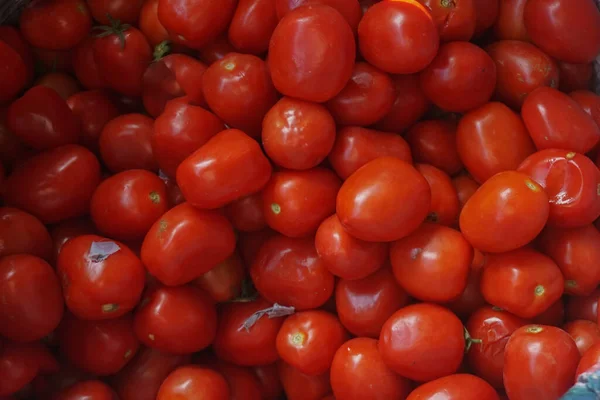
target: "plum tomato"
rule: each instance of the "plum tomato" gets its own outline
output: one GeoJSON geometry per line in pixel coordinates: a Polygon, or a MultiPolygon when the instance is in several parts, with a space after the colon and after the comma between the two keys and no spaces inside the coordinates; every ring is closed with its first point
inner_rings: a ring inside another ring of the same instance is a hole
{"type": "Polygon", "coordinates": [[[228,259],[218,264],[209,271],[196,278],[191,284],[202,289],[216,302],[224,302],[233,300],[241,294],[243,285],[243,281],[246,276],[246,269],[238,253],[234,252],[228,259]]]}
{"type": "Polygon", "coordinates": [[[3,257],[15,254],[27,254],[39,257],[47,261],[52,261],[52,239],[47,229],[38,218],[30,214],[15,208],[9,207],[0,207],[0,234],[2,245],[0,248],[0,257],[3,257]]]}
{"type": "Polygon", "coordinates": [[[0,35],[0,59],[2,63],[4,72],[2,78],[0,78],[0,104],[8,103],[24,89],[28,82],[28,78],[27,69],[24,61],[17,50],[8,43],[7,44],[0,35]]]}
{"type": "Polygon", "coordinates": [[[87,381],[77,382],[72,385],[62,390],[53,397],[53,400],[81,400],[85,399],[96,400],[118,400],[118,397],[111,387],[104,383],[98,380],[89,380],[87,381]]]}
{"type": "Polygon", "coordinates": [[[495,389],[481,377],[469,374],[452,374],[426,383],[418,387],[410,393],[406,400],[434,400],[438,398],[442,398],[446,400],[479,400],[483,399],[490,400],[501,400],[495,389]]]}
{"type": "Polygon", "coordinates": [[[106,124],[113,119],[119,116],[119,111],[107,93],[100,90],[91,90],[89,91],[83,91],[70,96],[67,100],[68,105],[80,124],[80,133],[79,137],[81,144],[97,154],[99,149],[99,139],[103,129],[106,124]]]}
{"type": "Polygon", "coordinates": [[[240,52],[250,54],[261,55],[267,52],[270,40],[279,20],[277,17],[275,0],[240,0],[237,6],[228,30],[228,37],[231,44],[240,52]]]}
{"type": "Polygon", "coordinates": [[[436,24],[442,42],[459,41],[469,41],[475,33],[477,18],[476,8],[475,6],[476,0],[462,0],[458,1],[434,0],[417,0],[429,10],[436,24]]]}
{"type": "Polygon", "coordinates": [[[330,381],[330,373],[328,372],[320,375],[312,376],[304,374],[300,371],[287,363],[280,361],[278,367],[279,374],[286,396],[288,400],[323,400],[326,396],[332,392],[330,381]]]}
{"type": "Polygon", "coordinates": [[[224,210],[226,215],[236,230],[244,232],[254,232],[259,231],[267,227],[264,211],[262,194],[260,192],[235,200],[227,205],[224,210]]]}
{"type": "Polygon", "coordinates": [[[530,41],[524,21],[524,11],[527,0],[504,0],[499,2],[498,16],[494,25],[494,36],[499,40],[516,40],[526,42],[530,41]]]}
{"type": "Polygon", "coordinates": [[[463,167],[457,148],[457,125],[454,121],[442,120],[426,120],[415,123],[408,131],[405,136],[413,155],[415,162],[429,164],[441,169],[451,176],[459,172],[463,167]]]}
{"type": "Polygon", "coordinates": [[[585,320],[579,320],[575,321],[569,322],[562,327],[574,340],[582,356],[594,345],[600,341],[600,328],[597,323],[585,320]]]}
{"type": "Polygon", "coordinates": [[[427,221],[443,225],[450,226],[455,225],[458,219],[460,209],[457,192],[453,185],[449,176],[443,171],[431,165],[425,164],[418,164],[414,167],[425,177],[430,187],[431,193],[431,203],[429,212],[427,217],[427,221]]]}
{"type": "Polygon", "coordinates": [[[211,369],[195,365],[186,365],[178,368],[169,374],[160,387],[155,400],[189,399],[190,400],[196,398],[200,393],[205,399],[216,400],[226,400],[230,399],[230,389],[227,381],[222,374],[211,369]]]}

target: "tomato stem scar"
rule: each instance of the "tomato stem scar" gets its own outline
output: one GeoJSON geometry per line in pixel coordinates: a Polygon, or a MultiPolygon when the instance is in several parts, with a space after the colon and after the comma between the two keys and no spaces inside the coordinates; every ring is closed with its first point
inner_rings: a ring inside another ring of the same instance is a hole
{"type": "Polygon", "coordinates": [[[542,332],[544,329],[540,326],[534,325],[536,326],[531,326],[526,328],[526,330],[528,333],[532,333],[536,334],[542,332]]]}
{"type": "Polygon", "coordinates": [[[105,313],[111,313],[116,311],[119,309],[119,305],[117,304],[105,304],[103,305],[102,306],[102,311],[105,313]]]}
{"type": "Polygon", "coordinates": [[[280,214],[281,210],[281,206],[279,204],[275,203],[271,204],[271,209],[273,213],[277,215],[280,214]]]}
{"type": "Polygon", "coordinates": [[[540,296],[544,294],[545,293],[545,289],[544,286],[540,285],[536,286],[534,291],[536,296],[540,296]]]}

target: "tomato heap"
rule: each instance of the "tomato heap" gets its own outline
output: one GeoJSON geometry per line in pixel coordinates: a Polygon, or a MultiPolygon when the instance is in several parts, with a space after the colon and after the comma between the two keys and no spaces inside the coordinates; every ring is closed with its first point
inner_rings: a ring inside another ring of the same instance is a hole
{"type": "Polygon", "coordinates": [[[600,13],[591,0],[39,0],[23,9],[17,26],[0,26],[0,385],[0,399],[97,400],[241,399],[258,400],[425,400],[556,400],[600,361],[600,330],[597,310],[600,292],[600,97],[590,91],[594,60],[600,52],[600,13]]]}

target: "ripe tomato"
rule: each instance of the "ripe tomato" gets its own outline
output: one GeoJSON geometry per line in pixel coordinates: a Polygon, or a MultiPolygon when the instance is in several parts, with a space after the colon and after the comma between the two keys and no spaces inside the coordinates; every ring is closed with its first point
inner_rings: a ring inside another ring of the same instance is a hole
{"type": "Polygon", "coordinates": [[[231,225],[226,218],[215,211],[198,210],[186,202],[171,209],[152,225],[143,242],[141,250],[141,258],[148,271],[165,285],[174,286],[187,283],[198,277],[229,257],[235,249],[235,236],[231,225]]]}
{"type": "Polygon", "coordinates": [[[253,373],[251,369],[222,362],[218,362],[213,368],[222,374],[228,383],[230,391],[230,399],[241,400],[247,400],[262,399],[261,386],[259,380],[253,373]]]}
{"type": "Polygon", "coordinates": [[[573,321],[583,319],[591,321],[597,321],[597,315],[598,301],[600,298],[600,288],[594,291],[590,296],[567,296],[565,299],[565,312],[567,321],[573,321]]]}
{"type": "Polygon", "coordinates": [[[496,85],[496,66],[493,60],[485,51],[473,44],[466,42],[452,42],[442,46],[433,61],[422,71],[420,76],[422,89],[430,101],[445,111],[456,112],[465,112],[483,105],[489,101],[496,85]]]}
{"type": "Polygon", "coordinates": [[[172,400],[176,399],[187,400],[195,399],[200,393],[206,400],[226,400],[230,399],[230,391],[229,386],[223,375],[213,370],[194,365],[181,366],[169,374],[160,387],[157,395],[156,400],[172,400]]]}
{"type": "Polygon", "coordinates": [[[262,142],[266,153],[273,162],[284,168],[299,170],[309,169],[318,165],[325,159],[332,149],[336,136],[336,124],[331,114],[325,106],[316,103],[285,97],[280,100],[267,112],[262,124],[262,142]]]}
{"type": "Polygon", "coordinates": [[[425,178],[430,186],[431,194],[431,203],[429,213],[427,217],[427,221],[449,226],[454,225],[457,220],[460,211],[457,192],[453,185],[449,176],[443,171],[431,165],[425,164],[417,164],[416,168],[425,178]]]}
{"type": "Polygon", "coordinates": [[[560,74],[560,82],[559,89],[566,93],[576,90],[588,90],[591,85],[594,72],[593,63],[573,64],[560,61],[558,63],[560,74]]]}
{"type": "Polygon", "coordinates": [[[551,306],[548,309],[531,320],[531,322],[535,324],[555,326],[558,327],[562,326],[565,320],[565,311],[564,302],[562,297],[551,306]]]}
{"type": "Polygon", "coordinates": [[[134,24],[138,21],[138,17],[142,6],[143,0],[123,1],[125,0],[88,0],[87,3],[94,19],[101,24],[110,24],[111,22],[109,16],[113,19],[125,24],[134,24]]]}
{"type": "Polygon", "coordinates": [[[549,211],[548,197],[542,187],[522,172],[506,171],[495,175],[486,181],[465,204],[460,216],[460,229],[467,240],[476,248],[484,252],[499,253],[517,249],[531,242],[542,230],[548,219],[549,211]]]}
{"type": "Polygon", "coordinates": [[[54,225],[50,233],[53,244],[53,255],[51,259],[55,264],[64,244],[73,238],[79,236],[98,233],[92,221],[87,217],[82,218],[76,218],[64,221],[56,225],[54,225]]]}
{"type": "Polygon", "coordinates": [[[462,169],[463,165],[458,153],[457,146],[457,126],[455,122],[442,120],[428,120],[419,122],[412,126],[405,135],[406,139],[410,146],[415,162],[430,164],[445,171],[448,175],[454,175],[462,169]]]}
{"type": "Polygon", "coordinates": [[[600,328],[597,323],[585,320],[577,320],[568,323],[563,326],[564,331],[568,333],[573,339],[582,356],[594,345],[600,341],[600,328]]]}
{"type": "Polygon", "coordinates": [[[66,388],[59,392],[53,399],[58,400],[117,400],[118,398],[116,394],[111,387],[98,380],[90,380],[88,381],[78,382],[69,387],[66,388]]]}
{"type": "Polygon", "coordinates": [[[474,0],[474,2],[476,13],[476,22],[475,35],[479,36],[483,33],[488,29],[493,26],[498,16],[499,8],[499,3],[505,0],[474,0]]]}
{"type": "Polygon", "coordinates": [[[437,26],[441,41],[445,42],[456,41],[469,41],[472,37],[475,31],[477,19],[476,14],[475,0],[447,1],[421,0],[417,0],[429,10],[437,26]]]}
{"type": "Polygon", "coordinates": [[[216,302],[224,302],[232,300],[241,294],[242,291],[243,281],[246,276],[246,269],[238,253],[234,252],[228,259],[218,264],[209,271],[200,276],[193,281],[193,285],[202,289],[216,302]]]}
{"type": "Polygon", "coordinates": [[[457,131],[457,147],[460,157],[468,171],[475,180],[482,183],[497,173],[516,169],[527,157],[535,152],[535,146],[520,117],[505,105],[497,102],[491,102],[464,115],[460,120],[457,131]]]}
{"type": "Polygon", "coordinates": [[[80,130],[79,138],[82,145],[95,152],[98,152],[100,136],[105,125],[113,119],[119,116],[119,111],[110,98],[107,93],[99,90],[91,90],[77,93],[71,96],[67,100],[67,104],[79,122],[80,130]]]}
{"type": "Polygon", "coordinates": [[[296,8],[285,15],[274,30],[269,47],[269,68],[274,85],[283,95],[316,102],[324,102],[333,98],[343,89],[352,75],[356,50],[353,32],[341,14],[331,7],[319,4],[311,4],[296,8]],[[319,49],[319,56],[315,58],[315,49],[319,49]],[[333,64],[330,60],[337,60],[333,64]]]}
{"type": "Polygon", "coordinates": [[[550,203],[549,225],[561,227],[577,227],[586,225],[597,219],[600,215],[600,196],[597,189],[600,185],[600,172],[591,160],[583,155],[565,150],[547,149],[535,153],[529,157],[519,166],[518,170],[528,175],[543,187],[548,195],[550,203]]]}
{"type": "Polygon", "coordinates": [[[228,30],[228,38],[232,45],[240,52],[258,55],[261,55],[267,52],[272,34],[279,20],[276,11],[276,0],[240,0],[237,6],[228,30]]]}
{"type": "Polygon", "coordinates": [[[241,198],[230,203],[225,207],[225,212],[228,218],[236,230],[244,232],[254,232],[259,231],[267,227],[263,207],[262,193],[256,193],[251,195],[241,198]]]}
{"type": "Polygon", "coordinates": [[[275,0],[275,7],[278,20],[282,18],[288,13],[294,9],[306,4],[322,4],[327,5],[337,10],[346,20],[355,34],[362,16],[360,5],[357,0],[275,0]]]}
{"type": "Polygon", "coordinates": [[[228,38],[224,35],[222,35],[204,47],[199,51],[199,56],[200,60],[209,65],[223,58],[228,54],[237,50],[229,43],[228,38]]]}
{"type": "Polygon", "coordinates": [[[500,398],[494,388],[478,376],[467,374],[454,374],[423,384],[412,391],[406,400],[434,400],[438,398],[443,398],[449,400],[477,400],[481,399],[492,400],[499,400],[500,398]]]}
{"type": "Polygon", "coordinates": [[[253,368],[253,371],[259,381],[261,387],[263,399],[266,400],[278,400],[283,394],[283,387],[279,378],[279,375],[276,364],[271,364],[264,366],[258,366],[253,368]]]}
{"type": "Polygon", "coordinates": [[[28,159],[18,166],[6,180],[3,186],[3,197],[6,204],[15,206],[38,217],[44,223],[54,223],[67,219],[83,215],[87,213],[92,195],[100,181],[100,166],[98,160],[88,149],[75,145],[65,145],[39,154],[28,159]]]}
{"type": "Polygon", "coordinates": [[[408,304],[409,299],[407,294],[397,283],[390,269],[385,267],[363,279],[355,280],[340,279],[336,285],[335,294],[336,311],[341,322],[348,331],[358,337],[379,338],[383,324],[394,312],[408,304]]]}
{"type": "Polygon", "coordinates": [[[504,383],[508,397],[512,400],[531,399],[531,395],[541,399],[557,399],[573,384],[575,373],[580,356],[576,344],[567,333],[559,328],[541,325],[527,325],[518,329],[513,333],[506,346],[505,352],[504,383]]]}
{"type": "Polygon", "coordinates": [[[476,192],[480,185],[476,182],[473,178],[466,174],[462,174],[457,176],[452,179],[452,183],[456,190],[459,202],[459,207],[461,211],[466,203],[470,198],[476,192]]]}
{"type": "Polygon", "coordinates": [[[517,40],[525,42],[530,42],[529,36],[525,27],[524,18],[524,10],[527,0],[504,0],[499,2],[498,16],[494,25],[494,36],[499,40],[517,40]]]}
{"type": "Polygon", "coordinates": [[[82,41],[73,49],[72,60],[72,67],[79,83],[84,87],[90,90],[106,88],[106,84],[103,77],[100,72],[99,68],[94,55],[94,43],[96,38],[89,36],[82,41]]]}
{"type": "Polygon", "coordinates": [[[589,114],[600,128],[600,97],[594,93],[588,90],[578,90],[570,93],[571,98],[573,98],[586,113],[589,114]]]}
{"type": "Polygon", "coordinates": [[[27,68],[25,62],[21,57],[18,51],[0,37],[0,59],[2,62],[4,73],[0,81],[0,103],[8,103],[24,89],[28,82],[27,68]]]}
{"type": "Polygon", "coordinates": [[[66,101],[69,97],[81,90],[78,82],[71,76],[61,72],[52,72],[44,75],[35,82],[34,85],[44,86],[52,89],[59,94],[59,96],[66,101]]]}
{"type": "Polygon", "coordinates": [[[140,11],[138,19],[138,27],[146,37],[150,45],[154,47],[164,42],[169,40],[169,34],[160,21],[159,21],[157,13],[159,0],[144,0],[143,4],[140,11]]]}
{"type": "Polygon", "coordinates": [[[431,192],[425,178],[411,165],[401,160],[390,157],[381,157],[367,163],[348,178],[344,183],[339,191],[337,198],[337,214],[346,231],[356,238],[367,241],[394,241],[406,236],[415,230],[423,221],[429,211],[431,199],[431,192]]]}
{"type": "Polygon", "coordinates": [[[341,185],[339,178],[331,171],[323,168],[315,168],[304,171],[282,171],[274,173],[262,193],[265,219],[269,227],[289,237],[305,237],[315,233],[321,223],[336,210],[336,197],[341,185]]]}
{"type": "Polygon", "coordinates": [[[576,374],[575,373],[576,380],[582,373],[589,372],[595,369],[596,365],[600,362],[600,343],[596,343],[587,350],[582,356],[577,367],[576,374]]]}
{"type": "Polygon", "coordinates": [[[279,374],[286,396],[288,400],[321,400],[332,391],[330,383],[330,373],[327,372],[320,375],[312,376],[304,374],[300,371],[287,363],[280,361],[278,365],[279,374]]]}
{"type": "Polygon", "coordinates": [[[0,257],[3,257],[15,254],[28,254],[39,257],[47,261],[52,261],[52,240],[46,228],[39,219],[32,215],[18,209],[9,207],[0,207],[0,236],[2,239],[2,245],[0,249],[0,257]]]}
{"type": "Polygon", "coordinates": [[[3,341],[0,353],[0,375],[3,379],[0,382],[0,396],[8,396],[16,393],[32,381],[39,374],[50,373],[58,371],[59,365],[47,348],[39,342],[23,343],[19,343],[3,341]]]}
{"type": "Polygon", "coordinates": [[[445,305],[449,308],[458,316],[463,320],[467,320],[476,310],[486,305],[486,302],[482,295],[480,290],[481,272],[481,267],[478,268],[474,265],[477,258],[477,253],[482,254],[476,250],[475,251],[474,263],[471,266],[467,282],[467,285],[459,297],[448,303],[445,305]]]}

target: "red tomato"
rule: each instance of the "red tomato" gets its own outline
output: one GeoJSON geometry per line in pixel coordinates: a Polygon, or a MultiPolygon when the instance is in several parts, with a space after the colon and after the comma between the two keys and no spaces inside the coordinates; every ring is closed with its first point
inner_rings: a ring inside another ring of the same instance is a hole
{"type": "Polygon", "coordinates": [[[83,91],[70,96],[67,100],[67,104],[79,122],[80,128],[80,142],[92,151],[98,151],[100,136],[105,125],[111,120],[119,116],[119,111],[105,92],[98,90],[93,90],[89,91],[83,91]]]}
{"type": "Polygon", "coordinates": [[[144,0],[144,1],[139,14],[138,27],[146,37],[150,45],[154,47],[161,43],[169,40],[169,34],[159,20],[157,13],[159,0],[144,0]]]}
{"type": "Polygon", "coordinates": [[[331,171],[323,168],[315,168],[304,171],[285,171],[275,172],[262,192],[265,219],[269,227],[289,237],[305,237],[315,233],[321,223],[336,210],[336,197],[341,185],[339,178],[331,171]]]}
{"type": "Polygon", "coordinates": [[[497,173],[516,169],[527,157],[535,152],[535,146],[525,127],[520,116],[501,103],[491,102],[464,115],[460,120],[457,131],[457,147],[460,157],[466,168],[477,182],[484,182],[497,173]]]}
{"type": "Polygon", "coordinates": [[[101,24],[110,24],[111,22],[110,18],[117,20],[124,24],[136,24],[142,6],[143,0],[88,0],[87,3],[94,19],[101,24]]]}
{"type": "Polygon", "coordinates": [[[450,1],[418,0],[422,4],[426,6],[430,12],[437,26],[441,41],[445,42],[454,41],[469,41],[472,37],[475,31],[476,23],[476,8],[475,6],[476,0],[450,1]]]}
{"type": "Polygon", "coordinates": [[[566,93],[576,90],[588,90],[591,85],[594,72],[593,63],[573,64],[559,61],[558,64],[560,72],[560,90],[566,93]]]}
{"type": "Polygon", "coordinates": [[[64,244],[73,238],[83,235],[96,234],[96,230],[94,225],[90,219],[86,217],[82,218],[77,218],[64,221],[54,226],[51,231],[51,236],[54,248],[52,260],[56,262],[64,244]]]}
{"type": "Polygon", "coordinates": [[[32,50],[35,62],[47,71],[57,71],[70,73],[74,71],[74,48],[70,48],[67,50],[52,50],[33,47],[32,50]]]}
{"type": "Polygon", "coordinates": [[[586,113],[589,114],[600,128],[600,97],[594,93],[588,90],[578,90],[570,93],[571,98],[573,98],[586,113]]]}
{"type": "Polygon", "coordinates": [[[567,296],[565,299],[565,305],[566,321],[573,321],[581,319],[592,321],[597,321],[598,300],[600,299],[600,288],[598,288],[590,296],[567,296]]]}
{"type": "Polygon", "coordinates": [[[87,36],[92,26],[92,21],[88,7],[83,0],[53,0],[33,3],[23,9],[20,16],[19,24],[21,32],[27,41],[32,45],[43,49],[56,50],[66,50],[72,48],[87,36]]]}
{"type": "Polygon", "coordinates": [[[548,197],[542,187],[522,172],[506,171],[495,175],[484,183],[466,203],[460,215],[460,229],[467,240],[476,248],[484,252],[499,253],[517,249],[531,242],[542,230],[548,219],[549,211],[548,197]]]}
{"type": "Polygon", "coordinates": [[[0,383],[0,396],[8,396],[16,393],[27,386],[38,374],[50,373],[58,371],[59,367],[57,362],[45,346],[38,342],[33,342],[25,344],[3,341],[0,350],[0,376],[2,376],[0,383]]]}
{"type": "Polygon", "coordinates": [[[27,147],[14,135],[10,132],[6,126],[6,108],[0,108],[0,162],[6,167],[12,167],[19,163],[21,163],[32,155],[32,150],[27,147]]]}
{"type": "Polygon", "coordinates": [[[330,383],[330,376],[329,372],[320,375],[312,376],[304,374],[297,369],[282,361],[278,363],[279,374],[286,396],[288,400],[321,400],[332,391],[330,383]]]}
{"type": "Polygon", "coordinates": [[[230,399],[235,400],[247,400],[262,399],[261,386],[259,380],[253,373],[251,369],[221,362],[219,362],[213,367],[222,374],[228,383],[230,391],[230,399]]]}
{"type": "Polygon", "coordinates": [[[95,156],[88,150],[82,147],[74,145],[66,145],[39,154],[26,160],[14,170],[4,183],[4,200],[6,204],[15,206],[36,216],[44,223],[54,223],[67,219],[83,215],[87,213],[92,195],[100,181],[100,165],[95,156]]]}
{"type": "Polygon", "coordinates": [[[357,0],[275,0],[275,6],[278,20],[282,18],[292,10],[306,4],[322,4],[327,5],[337,10],[346,20],[355,34],[362,16],[360,5],[357,0]]]}
{"type": "Polygon", "coordinates": [[[498,16],[499,10],[499,3],[505,0],[474,0],[474,2],[476,13],[476,22],[475,35],[478,36],[480,35],[489,28],[493,26],[498,16]]]}
{"type": "Polygon", "coordinates": [[[585,63],[593,61],[600,51],[600,13],[592,0],[574,0],[570,1],[558,0],[532,0],[527,2],[524,11],[524,22],[528,33],[534,43],[549,55],[562,61],[573,63],[585,63]]]}
{"type": "MultiPolygon", "coordinates": [[[[469,275],[466,287],[459,297],[455,299],[451,302],[446,304],[454,313],[462,319],[466,320],[478,309],[486,305],[486,302],[482,295],[480,290],[481,272],[481,268],[476,268],[473,263],[470,268],[469,275]]],[[[475,252],[481,254],[476,249],[475,252]]],[[[475,260],[477,256],[473,259],[475,260]]]]}
{"type": "Polygon", "coordinates": [[[541,325],[527,325],[518,329],[513,333],[506,346],[505,352],[504,383],[508,397],[512,400],[530,399],[534,396],[540,399],[557,399],[569,389],[573,382],[580,356],[576,344],[567,333],[558,328],[541,325]]]}
{"type": "Polygon", "coordinates": [[[37,150],[45,150],[54,148],[64,145],[78,142],[80,128],[76,119],[63,98],[54,90],[44,86],[36,86],[29,90],[20,98],[12,103],[8,109],[6,123],[9,130],[18,138],[29,146],[37,150]]]}
{"type": "Polygon", "coordinates": [[[80,82],[82,86],[88,89],[102,89],[106,87],[106,84],[103,77],[100,72],[99,67],[94,55],[94,48],[95,38],[91,36],[82,41],[73,49],[72,62],[76,78],[80,82]]]}
{"type": "Polygon", "coordinates": [[[60,97],[66,100],[70,97],[81,90],[78,82],[71,76],[61,72],[54,72],[52,73],[48,73],[43,76],[36,81],[34,85],[44,86],[52,89],[58,93],[60,97]]]}
{"type": "Polygon", "coordinates": [[[440,398],[451,400],[478,400],[482,399],[491,400],[500,400],[499,396],[492,386],[478,376],[467,374],[454,374],[429,382],[418,387],[410,393],[406,400],[434,400],[440,398]]]}
{"type": "Polygon", "coordinates": [[[39,219],[32,215],[18,209],[9,207],[0,207],[0,237],[2,237],[2,245],[0,249],[0,257],[3,257],[15,254],[28,254],[39,257],[47,261],[52,260],[52,240],[46,228],[39,219]]]}
{"type": "Polygon", "coordinates": [[[457,192],[453,185],[449,176],[443,171],[431,165],[423,164],[417,164],[416,168],[425,178],[430,186],[431,194],[431,203],[429,213],[427,217],[427,221],[449,226],[452,225],[457,221],[460,210],[457,192]]]}
{"type": "Polygon", "coordinates": [[[141,250],[141,258],[148,271],[165,285],[174,286],[187,283],[198,277],[229,257],[235,249],[235,237],[231,225],[226,218],[215,211],[198,210],[186,202],[173,208],[163,215],[149,230],[143,242],[141,250]]]}
{"type": "Polygon", "coordinates": [[[324,261],[317,255],[313,238],[295,239],[279,235],[271,238],[264,242],[250,268],[250,274],[257,290],[267,300],[302,310],[320,307],[331,297],[334,287],[334,277],[328,270],[324,261]]]}
{"type": "Polygon", "coordinates": [[[480,185],[472,178],[468,175],[465,174],[454,177],[452,180],[452,183],[456,190],[459,201],[459,206],[461,210],[472,195],[476,192],[480,185]]]}
{"type": "Polygon", "coordinates": [[[220,36],[209,44],[201,49],[199,53],[200,60],[209,65],[223,58],[228,54],[237,50],[229,42],[226,36],[220,36]]]}
{"type": "Polygon", "coordinates": [[[336,135],[336,125],[332,116],[325,106],[319,104],[287,97],[280,99],[267,113],[262,123],[262,141],[265,151],[272,161],[282,167],[297,170],[303,170],[315,167],[325,159],[332,149],[336,135]]]}
{"type": "Polygon", "coordinates": [[[494,36],[499,40],[511,40],[530,41],[529,36],[525,27],[524,18],[524,11],[527,0],[504,0],[499,2],[498,16],[494,25],[494,36]]]}
{"type": "Polygon", "coordinates": [[[217,134],[182,162],[177,169],[177,182],[185,198],[196,207],[210,209],[218,208],[247,195],[257,192],[263,188],[271,176],[271,165],[258,144],[242,131],[235,129],[228,129],[217,134]]]}
{"type": "Polygon", "coordinates": [[[600,328],[597,323],[585,320],[577,320],[565,324],[563,328],[574,340],[582,356],[594,345],[600,341],[600,328]]]}
{"type": "Polygon", "coordinates": [[[259,231],[267,227],[264,212],[262,194],[260,193],[257,193],[241,198],[230,203],[226,206],[225,211],[228,218],[236,230],[244,232],[252,232],[259,231]]]}
{"type": "Polygon", "coordinates": [[[593,162],[583,155],[563,150],[547,149],[535,153],[526,159],[517,169],[528,175],[543,187],[548,195],[550,203],[550,210],[549,223],[554,226],[565,227],[575,227],[587,225],[597,219],[600,215],[600,196],[597,189],[600,184],[600,172],[593,162]]]}
{"type": "Polygon", "coordinates": [[[459,367],[462,361],[465,347],[462,323],[452,312],[440,306],[426,303],[421,303],[405,307],[396,312],[387,320],[382,329],[379,344],[379,350],[386,365],[400,375],[409,379],[421,382],[430,381],[454,373],[459,367]]]}
{"type": "Polygon", "coordinates": [[[288,13],[282,18],[273,33],[269,47],[269,68],[275,88],[284,95],[310,101],[324,102],[333,98],[343,89],[352,75],[356,50],[355,39],[351,29],[341,14],[331,7],[319,4],[312,4],[299,7],[288,13]],[[315,51],[320,55],[316,58],[315,51]]]}
{"type": "Polygon", "coordinates": [[[276,0],[240,0],[228,29],[228,37],[230,42],[239,52],[260,55],[267,52],[272,34],[279,20],[276,11],[276,0]]]}
{"type": "Polygon", "coordinates": [[[64,389],[57,394],[53,399],[58,400],[118,400],[116,393],[112,389],[111,387],[98,380],[90,380],[88,381],[78,382],[69,387],[64,389]]]}
{"type": "Polygon", "coordinates": [[[597,343],[592,346],[585,352],[581,358],[577,367],[576,374],[576,379],[583,373],[593,371],[600,362],[600,343],[597,343]]]}
{"type": "Polygon", "coordinates": [[[412,126],[408,131],[406,135],[406,139],[410,146],[414,158],[416,162],[430,164],[445,171],[448,175],[454,175],[462,169],[463,165],[458,153],[457,146],[457,126],[455,122],[442,120],[428,120],[419,122],[412,126]]]}
{"type": "Polygon", "coordinates": [[[427,181],[413,166],[401,160],[390,157],[381,157],[367,163],[346,180],[339,191],[337,198],[337,214],[346,231],[356,238],[367,241],[390,241],[397,240],[410,234],[423,222],[430,208],[431,194],[427,181]]]}
{"type": "Polygon", "coordinates": [[[565,311],[564,302],[562,297],[551,306],[548,309],[531,320],[531,322],[535,324],[555,326],[559,327],[563,325],[565,318],[565,311]]]}
{"type": "Polygon", "coordinates": [[[205,400],[230,400],[230,391],[229,386],[223,375],[213,370],[194,365],[180,367],[169,374],[160,387],[157,395],[156,400],[173,400],[177,399],[184,400],[191,400],[196,399],[198,395],[202,395],[205,400]]]}
{"type": "Polygon", "coordinates": [[[18,51],[0,37],[0,60],[2,63],[4,72],[0,82],[0,103],[8,103],[24,89],[28,82],[28,76],[25,62],[21,57],[18,51]]]}
{"type": "Polygon", "coordinates": [[[283,394],[283,387],[279,378],[279,375],[276,363],[264,366],[258,366],[253,368],[254,373],[258,379],[261,387],[263,399],[266,400],[278,400],[283,394]]]}
{"type": "Polygon", "coordinates": [[[430,101],[445,111],[456,112],[465,112],[483,105],[492,97],[496,83],[496,67],[494,61],[485,51],[473,44],[466,42],[452,42],[442,46],[433,61],[422,71],[420,76],[422,89],[430,101]]]}
{"type": "Polygon", "coordinates": [[[246,269],[238,253],[234,252],[228,259],[216,265],[216,266],[193,281],[193,285],[203,289],[216,302],[224,302],[233,300],[242,293],[243,280],[246,276],[246,269]]]}
{"type": "Polygon", "coordinates": [[[25,71],[17,72],[19,73],[26,72],[24,83],[30,83],[34,76],[34,63],[32,50],[31,48],[24,38],[19,29],[9,25],[0,26],[0,40],[18,53],[17,60],[19,57],[24,65],[25,71]]]}

